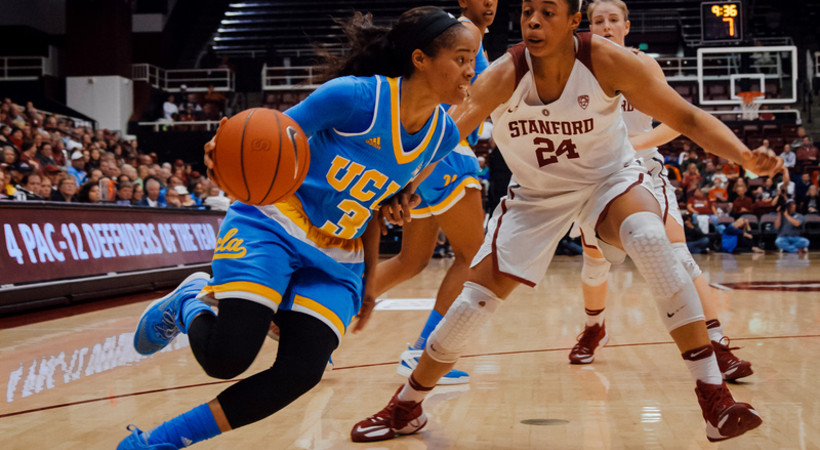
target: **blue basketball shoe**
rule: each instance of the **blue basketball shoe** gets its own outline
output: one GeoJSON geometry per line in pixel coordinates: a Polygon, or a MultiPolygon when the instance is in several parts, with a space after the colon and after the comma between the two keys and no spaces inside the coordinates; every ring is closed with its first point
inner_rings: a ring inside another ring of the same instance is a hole
{"type": "Polygon", "coordinates": [[[152,302],[142,314],[137,326],[134,338],[134,347],[138,353],[145,355],[153,354],[166,346],[180,333],[180,329],[183,328],[181,308],[184,300],[195,299],[196,295],[204,288],[211,275],[200,271],[190,275],[175,289],[165,296],[152,302]]]}
{"type": "Polygon", "coordinates": [[[133,425],[128,425],[127,429],[133,433],[128,436],[118,444],[117,450],[147,449],[162,450],[176,450],[177,448],[175,445],[168,443],[153,445],[148,445],[144,436],[144,432],[133,425]]]}
{"type": "MultiPolygon", "coordinates": [[[[400,362],[396,372],[405,377],[409,377],[417,365],[420,358],[424,350],[419,349],[413,349],[411,346],[400,355],[400,362]]],[[[438,385],[452,385],[469,383],[469,374],[465,372],[454,369],[452,369],[438,381],[438,385]]]]}

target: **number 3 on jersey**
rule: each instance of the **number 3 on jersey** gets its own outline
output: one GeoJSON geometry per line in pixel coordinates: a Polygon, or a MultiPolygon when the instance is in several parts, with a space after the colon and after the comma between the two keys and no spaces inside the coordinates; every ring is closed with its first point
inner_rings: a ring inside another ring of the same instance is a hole
{"type": "Polygon", "coordinates": [[[566,139],[561,142],[556,150],[553,142],[551,139],[542,137],[537,137],[533,139],[533,145],[538,146],[535,150],[537,160],[540,168],[558,162],[558,157],[566,153],[568,159],[575,159],[581,156],[575,151],[576,147],[571,139],[566,139]]]}

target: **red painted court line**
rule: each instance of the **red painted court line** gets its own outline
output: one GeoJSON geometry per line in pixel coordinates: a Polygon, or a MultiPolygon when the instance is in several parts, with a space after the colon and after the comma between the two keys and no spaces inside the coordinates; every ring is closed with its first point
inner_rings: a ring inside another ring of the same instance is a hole
{"type": "MultiPolygon", "coordinates": [[[[67,407],[90,403],[130,397],[135,397],[149,394],[207,386],[237,382],[243,378],[224,380],[144,391],[112,396],[108,396],[25,410],[0,415],[0,419],[20,415],[67,407]]],[[[571,349],[570,347],[562,348],[536,349],[476,354],[462,356],[462,358],[468,358],[522,354],[567,351],[571,349]]],[[[820,334],[812,335],[799,335],[756,337],[732,338],[732,341],[747,341],[804,338],[820,338],[820,334]]],[[[334,368],[333,371],[347,370],[354,369],[396,365],[396,360],[391,362],[367,364],[334,368]]],[[[661,341],[659,342],[651,342],[620,344],[606,345],[615,348],[673,344],[673,341],[661,341]]]]}

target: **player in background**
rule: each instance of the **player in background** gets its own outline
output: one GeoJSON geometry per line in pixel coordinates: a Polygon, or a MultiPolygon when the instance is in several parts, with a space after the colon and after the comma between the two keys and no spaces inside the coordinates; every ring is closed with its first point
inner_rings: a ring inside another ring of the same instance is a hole
{"type": "MultiPolygon", "coordinates": [[[[480,169],[477,159],[468,141],[477,134],[477,129],[467,138],[461,141],[454,151],[447,155],[419,185],[416,192],[421,198],[421,203],[411,211],[411,220],[403,226],[401,252],[377,266],[375,289],[377,297],[397,285],[416,276],[427,266],[434,251],[439,230],[443,230],[449,240],[454,255],[454,259],[437,292],[435,304],[416,342],[401,354],[397,372],[405,377],[409,376],[420,357],[428,336],[438,324],[459,293],[467,277],[470,262],[483,241],[484,231],[483,227],[484,217],[481,188],[477,175],[480,169]]],[[[458,19],[476,33],[479,49],[475,64],[476,76],[488,67],[489,63],[483,47],[482,38],[494,18],[497,5],[496,0],[458,0],[463,16],[458,19]]],[[[469,375],[465,372],[453,369],[439,380],[439,384],[460,384],[469,382],[469,375]]]]}
{"type": "MultiPolygon", "coordinates": [[[[620,106],[622,99],[693,139],[697,144],[762,176],[778,173],[784,162],[772,152],[749,150],[723,123],[685,101],[632,52],[601,37],[575,31],[581,21],[581,0],[524,0],[522,5],[521,22],[523,42],[511,48],[476,80],[466,101],[451,111],[463,136],[473,130],[489,113],[493,120],[493,136],[513,174],[507,195],[493,213],[483,245],[474,259],[468,282],[428,341],[423,355],[407,382],[399,387],[385,408],[356,424],[351,431],[352,441],[376,441],[416,432],[427,424],[422,402],[440,378],[450,370],[483,324],[520,283],[533,286],[543,278],[559,241],[575,221],[592,226],[607,260],[619,262],[629,254],[655,296],[662,322],[673,338],[695,383],[695,393],[705,421],[707,438],[714,441],[735,437],[759,426],[763,421],[750,404],[735,402],[722,378],[706,328],[703,312],[694,284],[670,245],[648,173],[630,145],[620,106]]],[[[393,213],[410,198],[406,195],[396,197],[397,205],[382,210],[400,224],[405,215],[393,213]]]]}
{"type": "MultiPolygon", "coordinates": [[[[273,205],[256,206],[233,202],[221,226],[212,266],[213,278],[199,272],[190,276],[172,293],[150,304],[140,319],[135,336],[135,347],[140,354],[152,354],[163,348],[180,332],[187,333],[196,359],[208,375],[225,380],[237,377],[251,365],[260,350],[275,314],[281,335],[274,365],[230,386],[213,399],[145,433],[131,425],[131,433],[117,448],[181,448],[260,420],[287,406],[322,380],[326,363],[356,314],[359,318],[352,331],[363,328],[374,306],[373,275],[378,258],[379,220],[369,221],[382,202],[403,187],[428,166],[444,157],[459,142],[459,132],[440,104],[463,102],[472,77],[477,46],[474,35],[451,15],[435,7],[417,7],[403,14],[391,29],[374,26],[371,17],[358,14],[343,27],[350,40],[351,52],[345,59],[330,61],[332,78],[303,101],[286,112],[310,137],[311,162],[306,179],[292,197],[273,205]],[[220,314],[216,315],[200,298],[216,297],[220,314]]],[[[212,140],[206,147],[206,164],[213,168],[209,155],[215,145],[212,140]]]]}
{"type": "MultiPolygon", "coordinates": [[[[675,255],[683,264],[694,283],[701,301],[709,335],[720,370],[725,380],[734,380],[752,375],[751,363],[739,359],[732,353],[717,317],[718,310],[712,290],[692,256],[686,244],[682,218],[679,210],[674,188],[669,182],[663,156],[658,151],[657,147],[666,143],[677,137],[679,133],[663,124],[653,129],[652,117],[637,110],[625,98],[621,105],[624,119],[633,145],[650,174],[655,196],[661,204],[666,231],[675,255]]],[[[585,328],[569,355],[571,364],[588,364],[593,362],[596,348],[605,345],[609,338],[605,325],[604,314],[608,291],[608,275],[611,265],[597,247],[594,230],[581,228],[584,263],[581,274],[586,320],[585,328]]],[[[621,0],[595,0],[588,5],[587,12],[591,32],[623,46],[630,29],[627,5],[621,0]]],[[[633,50],[646,67],[660,79],[665,80],[664,74],[658,63],[646,54],[633,50]]]]}

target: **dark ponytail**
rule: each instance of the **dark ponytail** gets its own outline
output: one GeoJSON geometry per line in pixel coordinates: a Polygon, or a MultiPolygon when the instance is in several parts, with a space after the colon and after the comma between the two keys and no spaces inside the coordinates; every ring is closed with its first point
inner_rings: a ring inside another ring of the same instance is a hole
{"type": "Polygon", "coordinates": [[[345,21],[337,20],[348,40],[350,53],[344,57],[336,57],[324,52],[320,52],[326,61],[322,81],[342,76],[371,76],[376,74],[392,77],[402,76],[411,77],[414,67],[411,58],[412,52],[418,48],[428,55],[434,57],[442,47],[452,46],[458,27],[462,26],[453,16],[435,7],[425,6],[411,9],[402,14],[392,28],[382,27],[373,24],[372,15],[356,12],[353,17],[345,21]]]}

